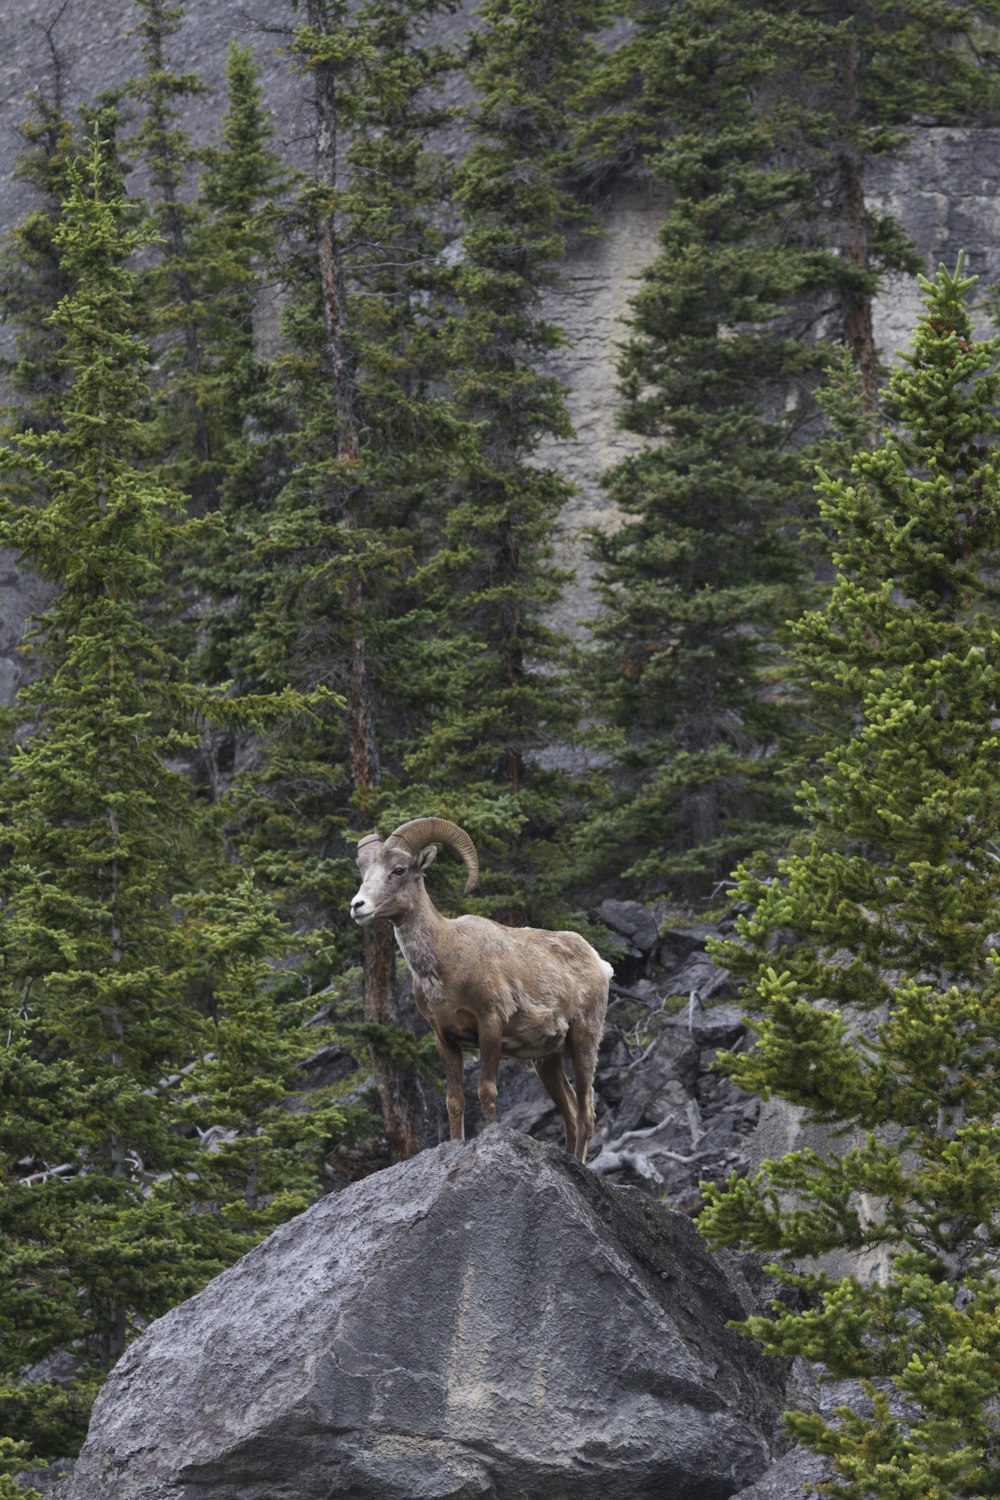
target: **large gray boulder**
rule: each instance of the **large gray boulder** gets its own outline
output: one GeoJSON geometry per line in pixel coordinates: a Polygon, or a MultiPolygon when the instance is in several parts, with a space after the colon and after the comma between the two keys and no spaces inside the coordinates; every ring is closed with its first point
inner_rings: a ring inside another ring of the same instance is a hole
{"type": "Polygon", "coordinates": [[[654,1500],[723,1500],[753,1482],[768,1467],[785,1372],[724,1326],[754,1298],[736,1265],[727,1273],[707,1255],[690,1221],[626,1189],[607,1188],[567,1156],[497,1125],[470,1143],[448,1143],[329,1197],[283,1227],[198,1295],[151,1326],[119,1362],[96,1405],[89,1436],[68,1488],[69,1500],[441,1500],[654,1500]]]}

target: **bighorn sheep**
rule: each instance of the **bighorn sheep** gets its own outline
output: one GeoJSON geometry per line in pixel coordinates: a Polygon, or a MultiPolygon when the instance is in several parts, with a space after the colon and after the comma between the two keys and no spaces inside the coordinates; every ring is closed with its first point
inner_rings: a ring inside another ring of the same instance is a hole
{"type": "Polygon", "coordinates": [[[356,852],[363,883],[351,903],[351,916],[362,927],[379,917],[391,919],[399,946],[411,970],[415,1003],[432,1028],[446,1077],[448,1114],[452,1139],[464,1139],[463,1048],[480,1049],[479,1101],[487,1124],[496,1119],[497,1071],[502,1057],[530,1060],[564,1120],[566,1148],[583,1163],[595,1125],[593,1082],[612,969],[579,934],[502,925],[477,915],[443,918],[425,890],[424,877],[437,852],[436,840],[458,853],[468,869],[467,894],[478,879],[478,859],[472,839],[453,822],[430,816],[402,824],[384,842],[375,834],[361,839],[356,852]],[[575,1099],[564,1069],[563,1054],[568,1045],[575,1076],[575,1099]]]}

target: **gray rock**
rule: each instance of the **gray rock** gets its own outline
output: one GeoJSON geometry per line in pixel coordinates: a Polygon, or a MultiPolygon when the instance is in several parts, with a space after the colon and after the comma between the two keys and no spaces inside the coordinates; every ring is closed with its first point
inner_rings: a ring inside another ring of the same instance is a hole
{"type": "Polygon", "coordinates": [[[32,1383],[62,1385],[70,1385],[78,1379],[86,1367],[87,1361],[80,1355],[65,1349],[56,1349],[23,1371],[23,1379],[32,1383]]]}
{"type": "MultiPolygon", "coordinates": [[[[554,1103],[543,1086],[532,1065],[504,1059],[499,1072],[498,1118],[501,1123],[511,1129],[528,1134],[542,1134],[560,1146],[564,1140],[564,1126],[554,1103]]],[[[479,1101],[475,1091],[479,1076],[477,1064],[474,1069],[472,1100],[467,1106],[466,1134],[479,1134],[484,1129],[479,1101]]]]}
{"type": "Polygon", "coordinates": [[[670,975],[668,982],[669,993],[687,995],[694,993],[697,999],[704,1002],[710,999],[719,1000],[738,997],[738,988],[728,970],[718,965],[706,953],[694,953],[680,970],[670,975]]]}
{"type": "Polygon", "coordinates": [[[358,1063],[345,1047],[335,1041],[320,1047],[302,1063],[304,1089],[311,1090],[326,1088],[336,1084],[342,1083],[357,1071],[358,1063]]]}
{"type": "MultiPolygon", "coordinates": [[[[731,1047],[744,1036],[747,1030],[740,1007],[726,1004],[719,1004],[703,1011],[696,1008],[691,1023],[692,1033],[699,1046],[718,1049],[731,1047]]],[[[726,974],[728,980],[728,971],[719,970],[719,974],[726,974]]]]}
{"type": "Polygon", "coordinates": [[[5,708],[12,706],[17,694],[20,676],[16,662],[10,658],[0,656],[0,707],[5,708]]]}
{"type": "Polygon", "coordinates": [[[18,1484],[25,1490],[35,1489],[43,1500],[66,1500],[69,1482],[75,1462],[73,1459],[53,1459],[48,1462],[46,1467],[22,1471],[16,1477],[18,1484]]]}
{"type": "Polygon", "coordinates": [[[688,1100],[693,1097],[696,1089],[700,1062],[700,1051],[685,1022],[676,1017],[663,1018],[658,1032],[639,1065],[626,1070],[621,1103],[615,1118],[613,1134],[659,1124],[671,1113],[676,1118],[680,1135],[674,1145],[686,1150],[691,1142],[686,1124],[688,1100]]]}
{"type": "Polygon", "coordinates": [[[797,1500],[814,1493],[817,1484],[832,1477],[832,1470],[828,1461],[801,1448],[795,1447],[778,1459],[762,1478],[746,1489],[739,1491],[733,1500],[797,1500]]]}
{"type": "Polygon", "coordinates": [[[474,1500],[662,1500],[724,1500],[766,1471],[785,1370],[724,1326],[747,1311],[745,1285],[708,1257],[690,1221],[627,1191],[608,1189],[566,1155],[495,1126],[471,1143],[447,1143],[325,1199],[278,1231],[196,1297],[155,1322],[120,1361],[102,1392],[65,1500],[474,1500]]]}
{"type": "Polygon", "coordinates": [[[632,948],[642,954],[650,954],[655,947],[659,936],[656,922],[651,912],[638,902],[607,899],[602,902],[595,913],[598,920],[615,932],[627,938],[632,948]]]}
{"type": "Polygon", "coordinates": [[[720,930],[712,925],[700,923],[687,923],[682,926],[668,926],[661,932],[659,947],[657,953],[657,962],[666,969],[681,967],[694,952],[704,951],[708,938],[721,936],[720,930]]]}

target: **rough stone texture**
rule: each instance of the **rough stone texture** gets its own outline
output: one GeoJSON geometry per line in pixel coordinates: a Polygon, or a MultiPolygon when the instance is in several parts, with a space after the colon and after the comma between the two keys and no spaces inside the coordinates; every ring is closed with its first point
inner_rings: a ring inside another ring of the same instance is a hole
{"type": "Polygon", "coordinates": [[[0,549],[0,707],[10,707],[28,674],[29,655],[21,650],[25,637],[25,623],[29,617],[43,611],[51,597],[51,590],[38,579],[19,570],[11,553],[5,549],[0,549]]]}
{"type": "Polygon", "coordinates": [[[829,1462],[800,1448],[794,1448],[777,1460],[759,1481],[738,1493],[734,1500],[798,1500],[802,1497],[816,1494],[814,1486],[821,1481],[832,1477],[829,1462]]]}
{"type": "Polygon", "coordinates": [[[624,340],[630,301],[638,289],[637,278],[657,255],[664,205],[662,191],[622,182],[610,194],[596,217],[600,235],[576,238],[570,245],[561,285],[544,299],[544,313],[566,331],[566,341],[552,359],[553,372],[564,382],[575,435],[571,440],[547,441],[539,446],[538,459],[559,469],[575,484],[576,492],[564,509],[555,542],[555,562],[575,574],[553,614],[554,625],[575,635],[598,611],[593,568],[583,543],[587,530],[610,531],[618,525],[619,513],[600,486],[600,475],[643,444],[643,440],[618,426],[617,368],[618,345],[624,340]]]}
{"type": "Polygon", "coordinates": [[[602,902],[595,914],[598,920],[619,934],[628,938],[630,943],[638,953],[649,955],[656,945],[658,937],[657,924],[651,912],[638,902],[607,899],[602,902]]]}
{"type": "Polygon", "coordinates": [[[723,1326],[748,1310],[748,1289],[738,1266],[731,1276],[707,1256],[690,1222],[627,1190],[609,1190],[567,1157],[496,1126],[471,1143],[449,1143],[324,1200],[281,1229],[197,1296],[155,1323],[119,1362],[95,1408],[91,1432],[68,1488],[68,1500],[375,1500],[663,1500],[723,1500],[761,1475],[768,1465],[785,1372],[723,1326]]]}
{"type": "MultiPolygon", "coordinates": [[[[796,1358],[789,1372],[786,1399],[790,1409],[819,1412],[828,1422],[836,1423],[838,1410],[846,1407],[870,1419],[873,1414],[871,1398],[858,1380],[830,1380],[819,1365],[796,1358]]],[[[831,1460],[796,1445],[783,1452],[762,1476],[736,1496],[732,1500],[799,1500],[801,1496],[815,1497],[819,1483],[839,1479],[831,1460]]],[[[894,1414],[904,1418],[905,1408],[898,1391],[887,1381],[878,1382],[894,1414]]]]}
{"type": "Polygon", "coordinates": [[[72,1473],[75,1461],[71,1459],[56,1459],[48,1463],[47,1467],[23,1471],[15,1477],[24,1490],[36,1490],[43,1500],[62,1500],[67,1491],[69,1477],[72,1473]]]}
{"type": "MultiPolygon", "coordinates": [[[[923,257],[927,274],[933,274],[941,261],[953,270],[958,253],[964,250],[966,271],[979,277],[982,290],[1000,278],[1000,127],[972,128],[916,127],[912,138],[901,151],[872,165],[866,187],[872,208],[890,214],[901,223],[923,257]]],[[[892,277],[875,304],[877,337],[888,360],[908,345],[920,307],[920,289],[914,277],[892,277]]]]}

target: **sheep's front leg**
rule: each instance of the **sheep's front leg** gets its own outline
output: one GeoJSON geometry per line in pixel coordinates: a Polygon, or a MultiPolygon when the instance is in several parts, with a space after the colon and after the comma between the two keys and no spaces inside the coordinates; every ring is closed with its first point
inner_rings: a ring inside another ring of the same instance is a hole
{"type": "Polygon", "coordinates": [[[491,1017],[480,1020],[478,1040],[480,1051],[480,1080],[477,1091],[485,1124],[493,1124],[496,1118],[497,1078],[502,1052],[502,1021],[491,1017]]]}
{"type": "Polygon", "coordinates": [[[452,1046],[439,1034],[435,1030],[435,1039],[439,1056],[442,1063],[446,1081],[446,1099],[451,1139],[456,1140],[464,1140],[464,1119],[465,1103],[463,1055],[461,1049],[452,1046]]]}

